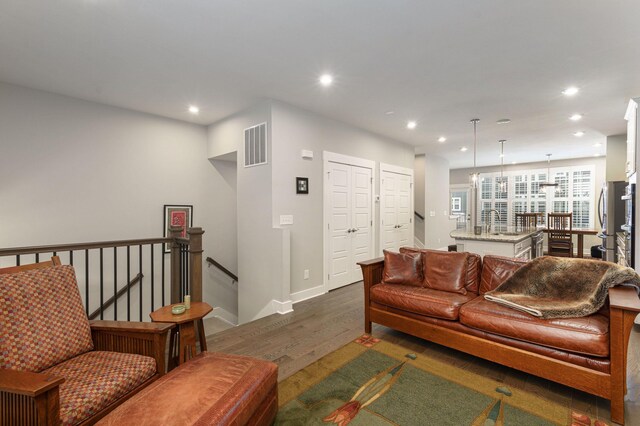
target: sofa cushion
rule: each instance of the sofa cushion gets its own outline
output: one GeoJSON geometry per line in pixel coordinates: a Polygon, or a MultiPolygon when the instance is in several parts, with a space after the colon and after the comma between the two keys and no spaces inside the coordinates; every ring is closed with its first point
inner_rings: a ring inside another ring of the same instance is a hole
{"type": "Polygon", "coordinates": [[[384,256],[384,268],[382,281],[391,284],[402,284],[418,286],[422,286],[424,277],[423,276],[422,255],[418,252],[398,253],[386,250],[383,250],[384,256]]]}
{"type": "Polygon", "coordinates": [[[271,425],[277,411],[277,367],[274,363],[245,356],[204,352],[162,377],[121,405],[98,423],[98,425],[129,426],[183,425],[271,425]]]}
{"type": "Polygon", "coordinates": [[[480,255],[473,253],[469,253],[467,261],[466,281],[465,285],[465,289],[469,292],[473,293],[478,294],[481,279],[482,267],[482,259],[480,255]]]}
{"type": "Polygon", "coordinates": [[[90,327],[81,299],[73,267],[68,265],[64,265],[0,275],[0,351],[0,368],[38,372],[93,349],[90,327]]]}
{"type": "Polygon", "coordinates": [[[58,377],[62,377],[66,380],[60,385],[60,417],[63,425],[74,425],[79,423],[110,405],[130,392],[153,376],[156,371],[156,364],[153,358],[142,355],[99,351],[92,351],[68,360],[48,369],[42,372],[58,377]]]}
{"type": "Polygon", "coordinates": [[[483,261],[480,288],[480,294],[483,294],[496,288],[503,283],[509,278],[521,267],[528,262],[526,260],[522,260],[499,256],[489,255],[485,255],[483,261]]]}
{"type": "Polygon", "coordinates": [[[480,296],[461,307],[460,312],[460,322],[470,327],[507,337],[572,352],[601,357],[607,357],[609,353],[609,320],[604,316],[597,313],[586,317],[574,318],[541,319],[517,310],[485,300],[483,296],[480,296]]]}
{"type": "Polygon", "coordinates": [[[450,320],[458,320],[460,307],[465,303],[473,299],[477,296],[473,294],[465,295],[461,294],[408,285],[390,284],[381,283],[373,286],[370,291],[370,301],[417,314],[430,316],[450,320]]]}
{"type": "Polygon", "coordinates": [[[463,252],[448,252],[435,250],[404,247],[399,250],[403,253],[418,252],[422,253],[423,269],[423,273],[424,277],[423,286],[431,289],[467,294],[466,286],[473,283],[473,276],[468,282],[468,268],[473,266],[467,261],[471,253],[463,252]]]}

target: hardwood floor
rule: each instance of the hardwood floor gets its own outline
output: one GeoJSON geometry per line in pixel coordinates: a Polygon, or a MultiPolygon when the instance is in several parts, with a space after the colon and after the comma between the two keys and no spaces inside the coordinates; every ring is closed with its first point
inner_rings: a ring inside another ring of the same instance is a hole
{"type": "MultiPolygon", "coordinates": [[[[206,325],[208,350],[246,355],[273,361],[279,365],[279,381],[284,379],[363,334],[363,289],[361,281],[329,293],[294,305],[294,312],[283,315],[277,314],[209,335],[215,327],[206,325]]],[[[435,358],[522,389],[528,390],[548,399],[565,401],[575,410],[605,419],[610,418],[608,401],[555,383],[411,336],[374,323],[373,335],[391,342],[400,344],[418,353],[424,353],[435,358]]],[[[625,404],[627,425],[640,425],[640,326],[636,325],[629,346],[629,368],[627,400],[625,404]]]]}

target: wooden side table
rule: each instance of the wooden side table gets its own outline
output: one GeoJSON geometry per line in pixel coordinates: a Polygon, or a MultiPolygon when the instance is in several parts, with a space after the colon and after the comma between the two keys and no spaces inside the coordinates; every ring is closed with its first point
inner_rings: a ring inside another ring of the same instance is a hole
{"type": "Polygon", "coordinates": [[[173,305],[163,307],[151,313],[150,316],[153,322],[158,322],[173,323],[178,325],[171,330],[169,349],[169,370],[195,357],[196,353],[196,333],[195,326],[197,321],[198,336],[200,343],[201,352],[207,351],[206,341],[203,324],[203,317],[213,310],[209,304],[202,302],[192,302],[191,307],[182,314],[176,315],[172,314],[171,309],[173,305]]]}

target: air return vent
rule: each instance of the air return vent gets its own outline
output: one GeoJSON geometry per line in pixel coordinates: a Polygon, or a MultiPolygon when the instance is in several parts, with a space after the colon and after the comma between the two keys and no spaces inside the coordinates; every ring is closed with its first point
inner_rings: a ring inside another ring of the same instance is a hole
{"type": "Polygon", "coordinates": [[[266,122],[258,125],[245,129],[244,134],[244,161],[245,167],[256,166],[256,165],[267,164],[267,145],[266,122]]]}

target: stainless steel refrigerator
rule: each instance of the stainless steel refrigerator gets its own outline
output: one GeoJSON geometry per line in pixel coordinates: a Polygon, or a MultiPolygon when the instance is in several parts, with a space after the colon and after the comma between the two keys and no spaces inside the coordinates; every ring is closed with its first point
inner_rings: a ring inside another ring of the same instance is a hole
{"type": "Polygon", "coordinates": [[[621,197],[625,195],[625,190],[627,183],[623,181],[614,181],[610,182],[605,182],[601,190],[598,202],[598,218],[601,230],[597,236],[602,239],[602,244],[598,247],[602,253],[602,259],[616,263],[617,246],[616,233],[621,231],[621,227],[625,224],[625,204],[621,197]]]}

